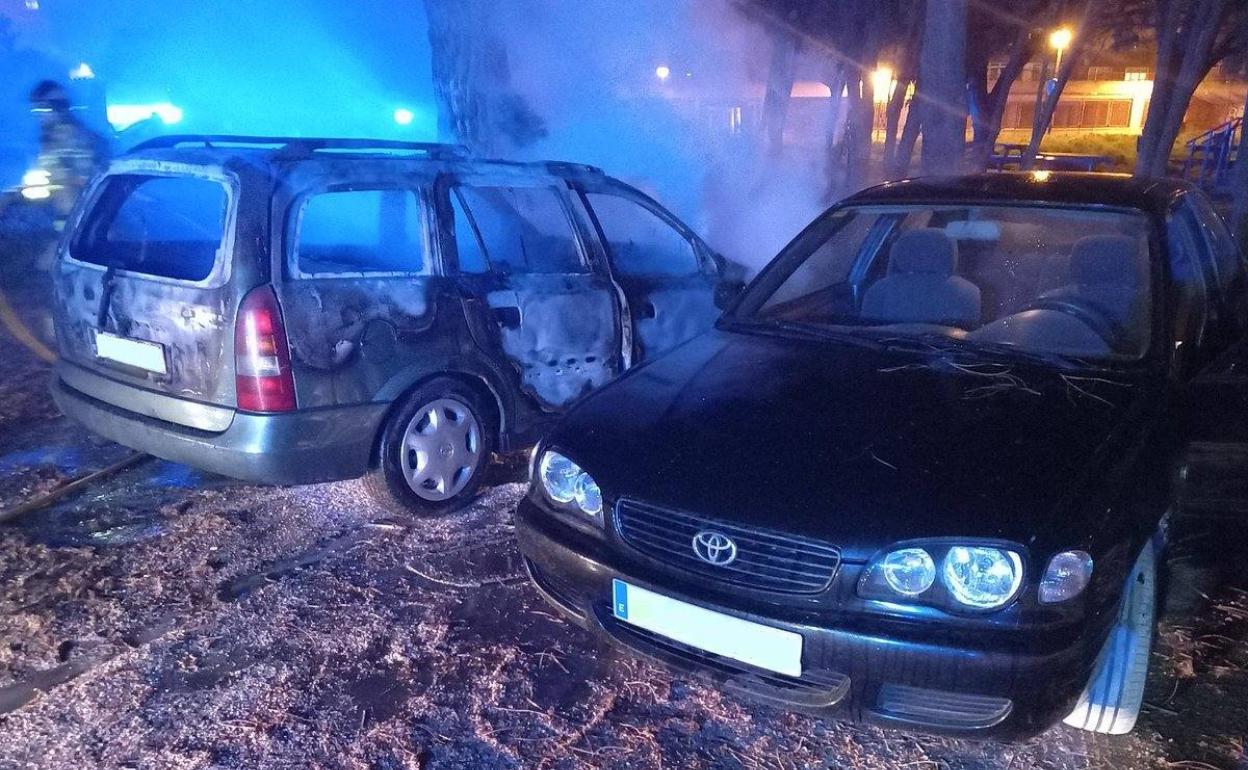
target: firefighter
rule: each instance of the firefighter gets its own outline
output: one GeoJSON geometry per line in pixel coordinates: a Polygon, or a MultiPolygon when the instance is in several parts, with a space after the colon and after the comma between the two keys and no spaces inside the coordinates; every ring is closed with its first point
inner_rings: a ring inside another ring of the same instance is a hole
{"type": "Polygon", "coordinates": [[[76,201],[89,180],[108,161],[108,149],[105,139],[89,128],[72,113],[68,92],[57,82],[49,80],[38,84],[30,94],[31,109],[40,121],[40,149],[37,167],[44,172],[51,192],[50,202],[53,208],[58,230],[62,228],[76,201]]]}

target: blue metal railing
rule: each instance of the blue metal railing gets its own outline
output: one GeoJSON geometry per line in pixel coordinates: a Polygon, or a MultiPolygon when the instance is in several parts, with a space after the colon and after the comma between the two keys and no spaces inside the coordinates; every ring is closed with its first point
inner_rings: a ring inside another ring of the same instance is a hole
{"type": "Polygon", "coordinates": [[[1230,185],[1231,169],[1237,158],[1244,117],[1237,117],[1209,130],[1186,142],[1187,154],[1182,167],[1182,177],[1197,184],[1210,192],[1222,192],[1230,185]]]}

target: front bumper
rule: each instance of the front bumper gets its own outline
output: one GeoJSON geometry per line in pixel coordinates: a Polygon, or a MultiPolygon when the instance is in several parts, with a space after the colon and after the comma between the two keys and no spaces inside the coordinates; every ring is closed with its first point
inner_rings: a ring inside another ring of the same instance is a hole
{"type": "Polygon", "coordinates": [[[1055,649],[1037,650],[1021,643],[983,646],[982,640],[915,625],[900,633],[890,626],[881,634],[867,630],[780,619],[768,613],[734,607],[728,602],[711,603],[695,594],[696,586],[653,570],[603,541],[559,522],[526,497],[517,511],[517,535],[530,575],[542,594],[569,620],[599,636],[668,665],[710,679],[727,690],[814,715],[973,738],[1020,739],[1045,731],[1068,714],[1087,681],[1108,628],[1089,626],[1055,649]],[[737,617],[803,635],[802,678],[784,677],[688,647],[616,620],[611,613],[612,580],[616,579],[737,617]]]}
{"type": "Polygon", "coordinates": [[[55,376],[50,386],[52,398],[63,413],[92,432],[123,445],[168,460],[237,479],[268,484],[305,484],[359,477],[368,470],[378,425],[385,416],[386,404],[317,409],[270,415],[235,412],[222,432],[203,431],[130,411],[89,396],[55,376]]]}

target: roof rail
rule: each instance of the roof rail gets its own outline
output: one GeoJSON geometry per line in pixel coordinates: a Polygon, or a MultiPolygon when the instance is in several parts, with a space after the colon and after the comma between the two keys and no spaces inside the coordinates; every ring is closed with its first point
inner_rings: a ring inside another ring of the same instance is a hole
{"type": "Polygon", "coordinates": [[[238,147],[272,148],[275,154],[285,158],[307,157],[318,151],[348,150],[353,151],[380,150],[398,150],[424,153],[432,157],[448,157],[457,158],[468,157],[469,153],[465,147],[450,144],[347,138],[270,137],[235,135],[168,135],[154,138],[136,145],[131,151],[174,148],[187,145],[195,145],[211,148],[219,146],[238,147]]]}
{"type": "Polygon", "coordinates": [[[539,161],[536,165],[543,166],[553,173],[575,173],[579,172],[597,175],[605,175],[605,172],[599,167],[587,164],[567,161],[539,161]]]}

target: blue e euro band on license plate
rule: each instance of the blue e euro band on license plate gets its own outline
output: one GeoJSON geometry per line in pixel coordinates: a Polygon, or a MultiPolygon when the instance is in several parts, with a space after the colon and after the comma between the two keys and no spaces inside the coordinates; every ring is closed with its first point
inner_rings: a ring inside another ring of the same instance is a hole
{"type": "Polygon", "coordinates": [[[613,615],[617,619],[690,646],[760,668],[793,677],[802,676],[801,657],[803,640],[800,634],[748,621],[674,599],[615,579],[613,583],[613,615]]]}

